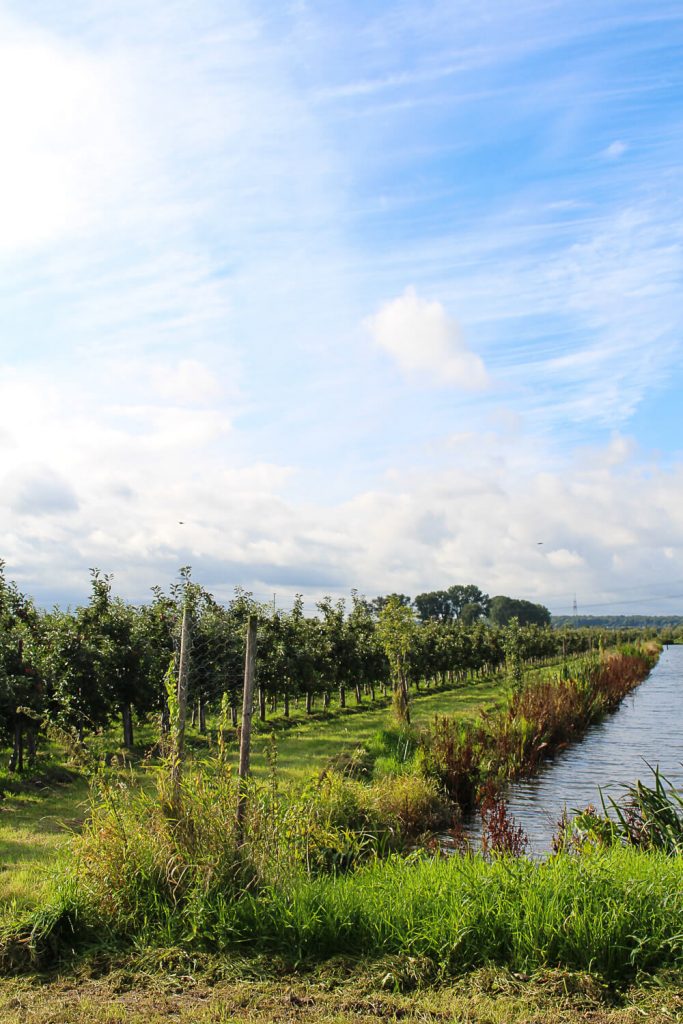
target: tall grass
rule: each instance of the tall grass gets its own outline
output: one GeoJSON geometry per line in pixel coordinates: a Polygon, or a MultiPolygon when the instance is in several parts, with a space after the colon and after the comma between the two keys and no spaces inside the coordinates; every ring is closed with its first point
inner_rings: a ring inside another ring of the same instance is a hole
{"type": "Polygon", "coordinates": [[[194,949],[271,951],[297,959],[351,954],[372,957],[399,954],[423,960],[429,973],[449,975],[491,962],[524,971],[547,965],[594,971],[616,985],[640,971],[683,966],[683,859],[623,847],[587,846],[578,857],[563,853],[541,864],[503,855],[523,848],[523,837],[507,824],[490,788],[490,858],[428,856],[424,851],[405,854],[423,830],[450,824],[450,807],[438,788],[435,775],[462,801],[480,785],[532,767],[542,755],[575,737],[593,719],[615,705],[651,666],[645,658],[630,654],[587,665],[583,673],[515,691],[506,710],[474,726],[436,728],[430,745],[417,746],[415,732],[401,730],[379,736],[373,753],[376,765],[384,757],[380,777],[365,783],[364,758],[353,756],[300,791],[280,792],[274,749],[268,779],[250,782],[245,829],[235,829],[238,784],[222,760],[187,768],[180,790],[169,799],[167,770],[158,769],[159,786],[138,787],[126,773],[100,778],[83,831],[73,839],[71,869],[62,869],[41,909],[0,938],[0,955],[6,966],[20,963],[22,956],[57,957],[65,949],[97,940],[183,946],[194,949]]]}
{"type": "Polygon", "coordinates": [[[99,920],[113,922],[119,932],[143,935],[152,924],[191,921],[200,913],[193,927],[201,928],[202,908],[240,900],[246,892],[261,892],[297,878],[346,872],[370,859],[407,849],[424,830],[451,824],[451,810],[433,783],[416,775],[385,778],[370,787],[331,772],[301,791],[279,794],[275,773],[266,782],[250,781],[247,814],[242,833],[236,827],[238,788],[235,778],[223,766],[214,764],[187,770],[175,799],[168,799],[166,777],[160,772],[160,787],[140,787],[126,774],[99,780],[82,833],[73,837],[71,851],[77,888],[99,920]]]}
{"type": "MultiPolygon", "coordinates": [[[[181,905],[159,900],[141,888],[147,906],[138,908],[135,922],[96,901],[86,879],[61,892],[61,902],[44,919],[64,931],[68,920],[77,931],[98,926],[101,932],[142,944],[178,945],[198,950],[278,953],[292,961],[321,960],[338,955],[372,958],[398,954],[418,959],[426,977],[454,975],[485,964],[504,965],[515,971],[532,971],[547,965],[591,972],[616,986],[630,982],[638,973],[683,966],[683,860],[663,855],[616,847],[577,857],[560,855],[539,864],[522,859],[496,858],[490,863],[478,857],[418,859],[393,858],[376,862],[347,875],[296,876],[274,885],[243,889],[237,894],[233,887],[191,885],[181,905]]],[[[43,944],[50,935],[49,926],[42,936],[43,944]]]]}

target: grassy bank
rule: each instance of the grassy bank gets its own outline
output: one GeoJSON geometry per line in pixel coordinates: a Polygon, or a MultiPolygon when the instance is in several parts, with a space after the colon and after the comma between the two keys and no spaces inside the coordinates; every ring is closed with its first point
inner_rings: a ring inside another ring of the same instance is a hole
{"type": "Polygon", "coordinates": [[[36,963],[48,963],[78,947],[179,947],[187,951],[277,955],[290,965],[326,961],[341,956],[364,957],[367,963],[394,956],[410,958],[422,984],[447,979],[492,963],[523,974],[549,968],[588,972],[615,988],[624,987],[641,974],[683,968],[683,860],[658,853],[612,847],[578,857],[563,854],[541,863],[503,858],[488,862],[479,857],[436,857],[417,861],[397,858],[376,862],[347,875],[296,878],[269,886],[244,887],[238,897],[224,879],[197,877],[179,893],[140,886],[135,902],[111,897],[79,864],[79,875],[55,889],[51,902],[21,935],[3,943],[5,969],[32,953],[36,963]]]}
{"type": "Polygon", "coordinates": [[[588,727],[616,709],[627,694],[645,679],[656,662],[659,650],[654,646],[649,649],[630,649],[584,660],[570,667],[566,665],[553,677],[526,678],[510,693],[506,706],[493,715],[483,715],[479,720],[461,722],[445,716],[437,719],[422,740],[425,756],[425,768],[461,808],[470,808],[505,781],[533,773],[542,761],[554,756],[557,751],[581,739],[588,727]]]}

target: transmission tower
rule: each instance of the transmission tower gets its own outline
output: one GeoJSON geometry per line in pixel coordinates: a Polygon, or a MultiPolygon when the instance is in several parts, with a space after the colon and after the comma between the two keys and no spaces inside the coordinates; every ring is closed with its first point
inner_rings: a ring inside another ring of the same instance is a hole
{"type": "Polygon", "coordinates": [[[572,608],[573,622],[575,627],[576,625],[577,618],[578,612],[578,606],[577,604],[576,595],[574,595],[572,608]]]}

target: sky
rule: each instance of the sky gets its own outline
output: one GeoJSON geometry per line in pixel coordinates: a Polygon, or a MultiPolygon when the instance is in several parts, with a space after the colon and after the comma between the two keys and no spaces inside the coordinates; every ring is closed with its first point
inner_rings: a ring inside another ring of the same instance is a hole
{"type": "Polygon", "coordinates": [[[0,553],[7,575],[45,606],[85,600],[92,566],[114,574],[114,592],[139,602],[191,564],[194,578],[223,599],[239,584],[285,608],[300,591],[310,609],[322,595],[417,593],[463,583],[545,604],[557,613],[645,613],[683,613],[683,6],[666,0],[524,0],[352,2],[348,0],[0,0],[0,553]]]}

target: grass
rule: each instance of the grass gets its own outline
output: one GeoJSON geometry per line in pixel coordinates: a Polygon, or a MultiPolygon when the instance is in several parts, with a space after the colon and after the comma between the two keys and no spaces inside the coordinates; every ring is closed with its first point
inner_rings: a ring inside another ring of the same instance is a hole
{"type": "MultiPolygon", "coordinates": [[[[628,899],[613,877],[615,935],[604,924],[598,900],[577,915],[577,904],[605,884],[571,874],[589,863],[587,854],[536,865],[496,857],[490,864],[480,858],[423,861],[389,860],[358,870],[364,863],[407,848],[424,829],[448,827],[451,813],[433,779],[424,777],[429,752],[414,746],[412,771],[403,771],[399,748],[378,751],[379,725],[391,722],[388,708],[328,712],[327,721],[289,727],[278,747],[278,773],[253,780],[245,832],[234,829],[237,786],[223,762],[196,757],[186,765],[182,795],[166,793],[164,772],[153,771],[163,788],[154,795],[134,768],[109,778],[89,810],[83,834],[71,847],[77,866],[47,883],[39,842],[32,843],[30,833],[51,835],[52,853],[59,849],[54,820],[28,786],[17,787],[6,806],[19,825],[16,855],[6,857],[15,879],[8,887],[3,933],[5,966],[25,961],[26,954],[55,958],[66,947],[101,940],[178,945],[199,950],[253,948],[306,959],[364,952],[370,958],[402,954],[428,960],[436,974],[450,975],[492,962],[524,972],[546,966],[597,971],[609,980],[623,982],[632,967],[642,970],[680,966],[682,938],[673,931],[663,909],[652,917],[650,930],[626,916],[627,934],[618,932],[628,899]],[[362,744],[373,750],[376,766],[384,765],[370,785],[336,774],[306,788],[291,784],[362,744]],[[544,917],[564,885],[568,893],[544,945],[544,917]],[[561,930],[576,917],[583,931],[579,941],[562,941],[561,930]],[[524,945],[518,936],[532,928],[534,937],[524,945]],[[284,796],[275,787],[281,777],[288,783],[284,796]],[[559,871],[550,884],[544,881],[551,868],[559,871]],[[534,907],[524,902],[540,887],[534,907]],[[655,925],[660,917],[663,931],[659,945],[655,925]],[[506,887],[517,879],[512,898],[506,887]]],[[[593,713],[593,680],[605,678],[605,691],[615,702],[631,678],[628,659],[611,656],[599,668],[588,666],[585,681],[547,680],[551,670],[533,671],[528,689],[518,690],[508,708],[484,719],[505,726],[490,733],[499,751],[499,735],[511,735],[510,752],[535,754],[574,728],[574,702],[588,722],[593,713]]],[[[500,675],[477,685],[418,695],[413,702],[414,722],[436,720],[437,713],[458,706],[461,730],[488,706],[496,706],[507,689],[500,675]]],[[[668,864],[648,880],[663,908],[682,910],[674,894],[683,880],[668,864]]],[[[655,863],[647,859],[626,864],[628,880],[655,863]]],[[[608,876],[612,865],[625,851],[602,851],[608,876]]]]}
{"type": "MultiPolygon", "coordinates": [[[[65,847],[72,827],[78,827],[87,809],[88,782],[75,772],[60,774],[55,772],[57,752],[51,745],[36,773],[21,780],[0,772],[0,788],[6,791],[0,802],[0,920],[37,905],[44,895],[46,879],[60,851],[65,847]]],[[[278,714],[255,736],[253,758],[255,775],[264,775],[267,765],[266,752],[273,727],[278,734],[278,772],[284,782],[304,783],[337,754],[369,741],[382,726],[393,721],[388,698],[357,708],[352,704],[345,710],[333,707],[329,712],[317,711],[311,720],[292,706],[293,715],[290,724],[278,714]]],[[[473,717],[480,709],[493,707],[502,697],[505,683],[499,675],[450,689],[433,691],[416,696],[413,706],[416,721],[426,722],[435,714],[452,714],[473,717]]],[[[156,740],[155,725],[149,724],[138,727],[135,759],[139,761],[156,740]]],[[[96,753],[119,751],[119,729],[90,741],[96,753]]],[[[208,751],[209,740],[190,727],[188,731],[188,745],[198,757],[208,751]]],[[[237,749],[233,742],[229,750],[236,761],[237,749]]],[[[139,770],[137,777],[144,781],[145,773],[139,770]]]]}
{"type": "MultiPolygon", "coordinates": [[[[337,709],[329,718],[308,723],[304,721],[279,735],[277,743],[278,769],[285,780],[302,782],[342,752],[370,743],[377,732],[392,725],[394,720],[389,698],[372,708],[350,706],[345,710],[337,709]]],[[[437,715],[449,715],[464,719],[473,719],[483,710],[489,710],[498,705],[505,695],[506,683],[502,676],[493,676],[452,689],[413,694],[411,700],[411,719],[416,726],[426,725],[437,715]]],[[[266,753],[270,737],[261,733],[254,738],[253,765],[256,774],[263,774],[267,769],[266,753]]]]}
{"type": "Polygon", "coordinates": [[[48,760],[43,769],[27,780],[18,782],[4,775],[0,780],[0,786],[6,791],[0,803],[0,921],[5,914],[14,914],[39,902],[45,893],[51,868],[57,856],[68,842],[72,828],[78,828],[88,805],[88,785],[85,779],[73,773],[57,769],[48,760]]]}
{"type": "Polygon", "coordinates": [[[238,1024],[386,1024],[395,1020],[411,1024],[639,1024],[644,1020],[657,1024],[683,1020],[683,994],[677,979],[628,989],[617,998],[589,976],[563,971],[546,971],[527,978],[494,968],[483,968],[447,985],[410,990],[411,964],[406,961],[384,961],[369,969],[351,961],[341,961],[318,972],[279,973],[269,964],[203,960],[170,951],[152,967],[139,961],[122,963],[104,977],[95,963],[75,977],[32,977],[0,981],[0,1017],[4,1024],[149,1024],[238,1024]]]}
{"type": "Polygon", "coordinates": [[[23,931],[5,939],[2,950],[5,967],[26,965],[29,952],[37,963],[50,964],[75,950],[180,948],[187,954],[258,955],[275,958],[294,969],[301,964],[329,963],[340,957],[363,958],[366,965],[394,958],[411,966],[413,985],[442,982],[492,964],[516,973],[531,974],[548,969],[588,973],[617,992],[648,973],[683,970],[683,860],[663,854],[619,847],[584,852],[581,856],[559,855],[541,863],[502,857],[489,862],[480,857],[393,858],[375,862],[347,874],[307,876],[288,869],[268,885],[251,881],[238,892],[224,871],[207,875],[205,864],[183,865],[171,860],[164,876],[136,855],[136,877],[129,876],[124,885],[102,865],[82,857],[72,878],[55,885],[50,901],[23,931]]]}
{"type": "MultiPolygon", "coordinates": [[[[381,726],[391,724],[388,708],[351,709],[280,730],[279,771],[287,783],[285,799],[276,798],[274,776],[253,781],[245,834],[238,843],[233,828],[236,786],[223,765],[201,766],[202,740],[194,767],[187,767],[183,802],[165,805],[137,783],[141,773],[113,775],[72,848],[73,863],[50,880],[44,858],[56,856],[65,841],[54,814],[75,818],[73,798],[84,795],[83,779],[53,790],[52,799],[39,786],[19,785],[0,805],[13,820],[0,853],[9,867],[2,894],[11,910],[0,929],[0,950],[5,968],[55,964],[59,974],[0,980],[0,1017],[6,1024],[122,1021],[161,1024],[180,1019],[199,1024],[238,1021],[324,1024],[396,1020],[501,1024],[631,1024],[637,1020],[683,1020],[683,859],[660,850],[591,843],[539,863],[502,856],[384,856],[401,836],[410,837],[429,808],[436,814],[438,794],[420,774],[380,773],[371,786],[334,774],[302,792],[295,783],[361,743],[377,748],[381,726]]],[[[411,707],[418,727],[456,709],[462,722],[501,702],[505,683],[499,678],[470,686],[418,696],[411,707]]],[[[655,786],[659,825],[664,794],[655,786]]],[[[265,760],[264,735],[259,736],[259,756],[265,760]]]]}

